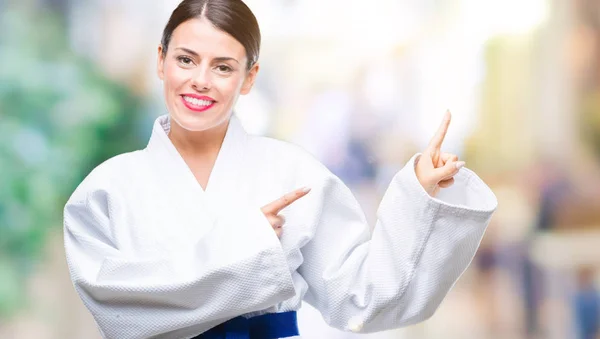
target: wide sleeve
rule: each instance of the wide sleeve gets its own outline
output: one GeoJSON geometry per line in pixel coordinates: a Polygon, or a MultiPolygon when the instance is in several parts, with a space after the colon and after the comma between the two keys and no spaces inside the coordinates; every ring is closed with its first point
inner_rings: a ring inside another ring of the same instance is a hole
{"type": "Polygon", "coordinates": [[[264,309],[295,295],[292,279],[279,240],[267,220],[259,209],[236,208],[236,213],[220,216],[209,231],[199,239],[191,241],[194,245],[152,255],[124,252],[115,245],[114,229],[127,227],[124,203],[104,190],[92,190],[80,199],[71,199],[66,205],[64,211],[64,242],[70,274],[76,290],[96,321],[103,336],[107,338],[188,338],[201,333],[227,320],[246,313],[264,309]]]}
{"type": "Polygon", "coordinates": [[[350,190],[336,176],[323,169],[315,171],[314,166],[303,166],[305,183],[314,188],[301,207],[305,211],[313,211],[307,223],[312,228],[310,241],[300,249],[305,260],[298,270],[309,286],[304,300],[318,309],[328,324],[338,329],[365,333],[393,329],[425,320],[432,315],[448,292],[471,262],[497,204],[496,197],[486,184],[473,172],[463,167],[455,177],[455,185],[441,192],[438,198],[430,197],[419,183],[415,173],[415,162],[418,158],[418,153],[393,178],[378,208],[376,224],[371,233],[363,212],[350,190]]]}

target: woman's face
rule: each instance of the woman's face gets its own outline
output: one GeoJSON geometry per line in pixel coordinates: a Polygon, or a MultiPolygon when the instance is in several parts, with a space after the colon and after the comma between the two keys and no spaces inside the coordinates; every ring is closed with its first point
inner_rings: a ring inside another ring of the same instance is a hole
{"type": "Polygon", "coordinates": [[[258,65],[254,65],[249,72],[246,67],[247,63],[246,51],[242,44],[228,34],[213,27],[206,18],[189,20],[179,25],[174,31],[165,57],[161,45],[158,51],[158,74],[164,85],[164,92],[167,108],[172,119],[183,128],[190,131],[204,131],[218,126],[228,121],[239,94],[247,94],[251,88],[258,70],[258,65]]]}

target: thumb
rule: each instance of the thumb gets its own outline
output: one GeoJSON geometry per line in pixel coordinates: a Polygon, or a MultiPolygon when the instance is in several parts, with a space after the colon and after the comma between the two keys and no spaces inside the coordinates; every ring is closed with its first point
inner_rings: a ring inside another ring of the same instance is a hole
{"type": "Polygon", "coordinates": [[[436,169],[434,171],[437,181],[437,182],[449,179],[455,176],[459,171],[465,164],[465,162],[463,161],[448,161],[444,166],[436,169]]]}

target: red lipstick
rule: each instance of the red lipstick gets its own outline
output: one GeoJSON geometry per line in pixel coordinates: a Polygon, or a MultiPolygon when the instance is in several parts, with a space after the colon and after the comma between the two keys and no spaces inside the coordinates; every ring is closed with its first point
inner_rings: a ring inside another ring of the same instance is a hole
{"type": "Polygon", "coordinates": [[[207,96],[203,96],[195,94],[183,94],[181,96],[183,104],[189,109],[195,112],[202,112],[207,110],[211,108],[217,102],[212,98],[207,96]]]}

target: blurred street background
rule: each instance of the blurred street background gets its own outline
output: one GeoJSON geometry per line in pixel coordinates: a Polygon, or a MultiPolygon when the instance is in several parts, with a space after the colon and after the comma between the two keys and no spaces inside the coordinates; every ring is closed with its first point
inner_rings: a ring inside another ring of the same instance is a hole
{"type": "MultiPolygon", "coordinates": [[[[263,38],[258,81],[251,94],[240,99],[236,112],[249,132],[291,141],[311,151],[352,189],[372,223],[377,205],[392,177],[414,153],[423,150],[448,108],[454,115],[445,143],[445,150],[459,155],[495,192],[500,202],[476,258],[433,317],[427,322],[399,330],[359,336],[328,329],[316,311],[305,304],[299,314],[302,338],[437,339],[471,338],[490,339],[599,339],[600,310],[600,0],[246,0],[260,22],[263,38]]],[[[145,147],[155,118],[166,113],[156,69],[157,48],[164,25],[178,0],[0,0],[0,339],[100,339],[92,319],[76,295],[70,282],[62,245],[62,209],[69,195],[91,169],[111,156],[145,147]]]]}

